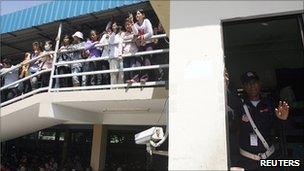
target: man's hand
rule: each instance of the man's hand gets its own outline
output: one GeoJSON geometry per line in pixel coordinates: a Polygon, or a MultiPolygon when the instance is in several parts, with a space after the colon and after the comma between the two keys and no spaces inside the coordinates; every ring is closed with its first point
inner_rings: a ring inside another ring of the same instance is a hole
{"type": "Polygon", "coordinates": [[[129,13],[129,20],[133,26],[134,23],[133,14],[131,13],[129,13]]]}
{"type": "Polygon", "coordinates": [[[288,118],[289,112],[289,104],[288,106],[287,102],[283,101],[284,102],[280,101],[278,106],[279,107],[275,108],[275,112],[277,117],[282,120],[286,120],[288,118]]]}

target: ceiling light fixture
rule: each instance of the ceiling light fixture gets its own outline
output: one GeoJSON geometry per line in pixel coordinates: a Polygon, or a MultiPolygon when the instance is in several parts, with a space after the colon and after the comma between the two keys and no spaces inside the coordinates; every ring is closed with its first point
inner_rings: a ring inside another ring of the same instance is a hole
{"type": "Polygon", "coordinates": [[[262,22],[261,25],[264,26],[268,26],[269,24],[265,22],[262,22]]]}

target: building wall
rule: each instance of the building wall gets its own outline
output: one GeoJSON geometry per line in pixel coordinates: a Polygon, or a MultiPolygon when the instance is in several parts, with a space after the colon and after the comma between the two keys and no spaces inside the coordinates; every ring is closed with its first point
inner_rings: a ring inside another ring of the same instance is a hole
{"type": "Polygon", "coordinates": [[[225,111],[225,93],[223,73],[224,69],[224,63],[220,20],[238,17],[243,17],[276,13],[299,10],[303,10],[303,1],[234,1],[218,1],[214,2],[208,1],[171,1],[170,8],[170,61],[169,124],[170,135],[169,148],[169,170],[227,170],[227,159],[225,111]]]}

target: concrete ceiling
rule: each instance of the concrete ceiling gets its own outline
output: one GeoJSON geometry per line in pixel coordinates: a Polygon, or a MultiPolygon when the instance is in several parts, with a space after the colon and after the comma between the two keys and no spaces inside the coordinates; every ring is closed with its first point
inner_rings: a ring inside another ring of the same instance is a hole
{"type": "Polygon", "coordinates": [[[118,125],[164,125],[166,118],[164,111],[165,104],[168,97],[168,90],[158,87],[160,88],[130,89],[128,92],[122,89],[112,90],[96,90],[82,91],[62,92],[40,93],[8,105],[1,108],[1,141],[11,139],[62,123],[76,123],[118,125]]]}

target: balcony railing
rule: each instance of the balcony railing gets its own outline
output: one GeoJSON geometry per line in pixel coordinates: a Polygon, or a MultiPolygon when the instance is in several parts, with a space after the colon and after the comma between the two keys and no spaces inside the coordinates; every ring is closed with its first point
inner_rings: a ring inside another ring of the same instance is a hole
{"type": "MultiPolygon", "coordinates": [[[[109,56],[103,57],[99,57],[91,59],[90,58],[71,61],[63,61],[57,62],[57,58],[59,54],[66,53],[70,53],[76,51],[84,50],[84,47],[76,49],[69,50],[59,51],[59,42],[61,34],[62,24],[60,24],[56,41],[55,51],[47,52],[22,64],[30,64],[48,55],[54,55],[52,66],[52,68],[39,71],[34,74],[27,76],[12,83],[4,86],[0,88],[1,93],[11,87],[24,82],[45,73],[50,73],[50,79],[48,87],[42,87],[18,96],[3,102],[1,102],[1,107],[15,102],[36,94],[42,92],[74,91],[79,90],[91,90],[121,88],[139,87],[154,86],[164,86],[168,80],[154,81],[150,81],[142,83],[134,83],[130,84],[126,83],[120,84],[96,85],[89,86],[67,87],[59,87],[59,79],[76,76],[81,76],[101,74],[107,74],[121,72],[139,71],[148,70],[154,70],[162,68],[168,68],[170,64],[161,64],[145,66],[133,67],[129,68],[113,69],[92,71],[75,73],[63,74],[58,74],[57,70],[59,66],[69,65],[76,63],[84,63],[114,59],[116,59],[109,56]]],[[[152,58],[160,54],[168,54],[170,49],[156,49],[158,50],[144,51],[139,52],[132,54],[127,54],[120,56],[124,59],[132,57],[138,58],[149,54],[152,58]]],[[[7,71],[0,74],[1,77],[6,76],[4,75],[13,70],[18,70],[23,66],[19,64],[7,71]]],[[[164,38],[167,36],[165,34],[152,36],[152,39],[157,39],[164,38]]],[[[96,44],[95,47],[110,46],[115,44],[96,44]]],[[[125,41],[124,43],[131,42],[129,41],[125,41]]]]}

